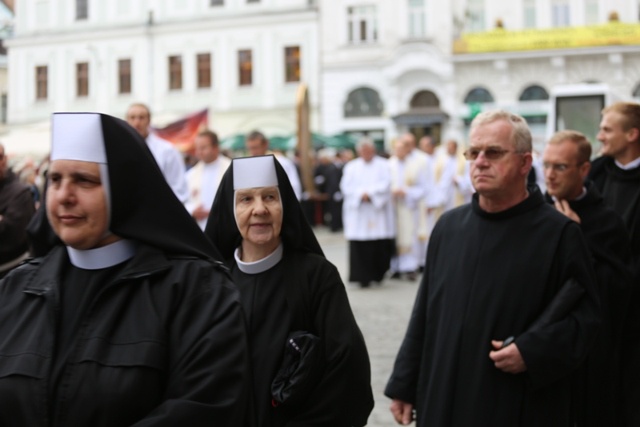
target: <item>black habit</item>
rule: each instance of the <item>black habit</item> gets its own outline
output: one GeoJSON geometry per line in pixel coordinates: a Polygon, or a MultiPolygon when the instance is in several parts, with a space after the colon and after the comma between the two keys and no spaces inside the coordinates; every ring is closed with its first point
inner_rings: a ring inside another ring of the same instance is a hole
{"type": "MultiPolygon", "coordinates": [[[[584,235],[591,254],[596,276],[601,304],[602,324],[593,348],[585,361],[576,374],[576,424],[580,427],[599,427],[609,425],[620,425],[618,405],[621,398],[619,390],[621,332],[626,317],[631,286],[630,249],[628,234],[620,216],[604,203],[602,196],[592,182],[588,181],[584,185],[587,191],[583,197],[569,202],[570,208],[580,217],[580,227],[584,235]]],[[[547,194],[547,202],[554,202],[547,194]]]]}
{"type": "Polygon", "coordinates": [[[276,265],[261,273],[249,274],[241,272],[234,257],[234,251],[241,245],[241,237],[234,219],[233,161],[223,178],[213,205],[205,232],[219,249],[231,267],[232,276],[240,291],[248,324],[253,380],[253,410],[249,411],[251,427],[295,427],[314,426],[337,427],[364,426],[373,407],[369,358],[363,337],[352,313],[344,286],[336,268],[325,258],[312,230],[305,218],[284,170],[274,158],[283,211],[282,236],[283,256],[276,265]],[[320,337],[325,362],[321,378],[307,399],[299,404],[272,405],[271,384],[281,364],[288,334],[297,330],[304,330],[320,337]]]}
{"type": "Polygon", "coordinates": [[[604,155],[593,162],[589,177],[600,191],[605,203],[620,215],[626,227],[631,246],[632,287],[622,331],[621,366],[622,374],[621,398],[622,407],[619,412],[625,417],[619,422],[620,426],[637,427],[640,423],[640,358],[640,167],[625,170],[618,167],[613,158],[604,155]]]}
{"type": "Polygon", "coordinates": [[[53,147],[73,136],[72,140],[93,144],[104,141],[107,173],[101,172],[102,186],[109,204],[110,232],[123,239],[105,247],[81,251],[68,247],[54,234],[43,205],[34,221],[31,237],[36,240],[40,256],[15,269],[0,282],[0,421],[2,427],[73,426],[113,427],[138,426],[239,426],[244,418],[248,399],[248,354],[245,325],[238,292],[214,249],[169,187],[144,141],[133,128],[120,119],[97,113],[56,113],[53,117],[53,147]],[[118,264],[101,263],[104,258],[93,256],[96,250],[114,248],[124,242],[134,250],[118,264]],[[71,254],[91,257],[98,265],[80,269],[71,258],[71,254]],[[65,126],[71,122],[92,125],[69,129],[65,126]]]}
{"type": "Polygon", "coordinates": [[[418,427],[445,427],[489,426],[494,427],[537,426],[572,426],[570,375],[585,357],[595,337],[599,323],[598,299],[588,250],[578,226],[546,204],[537,187],[529,187],[530,196],[518,205],[498,213],[487,213],[479,208],[477,193],[469,204],[445,213],[436,225],[430,240],[425,271],[407,331],[385,392],[386,396],[414,404],[418,427]],[[550,303],[563,283],[572,277],[587,291],[568,315],[558,322],[530,330],[530,326],[550,303]],[[527,367],[527,371],[517,375],[505,373],[495,367],[489,356],[492,340],[502,340],[515,335],[515,341],[527,367]]]}

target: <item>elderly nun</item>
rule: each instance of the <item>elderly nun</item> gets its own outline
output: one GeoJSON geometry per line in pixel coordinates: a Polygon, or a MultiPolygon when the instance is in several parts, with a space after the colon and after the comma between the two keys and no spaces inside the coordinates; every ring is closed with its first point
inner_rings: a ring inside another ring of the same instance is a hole
{"type": "Polygon", "coordinates": [[[213,248],[173,194],[140,136],[123,121],[100,113],[57,113],[52,116],[52,147],[46,199],[46,219],[40,211],[40,226],[52,228],[56,238],[46,256],[34,259],[9,273],[0,286],[0,426],[81,426],[104,427],[145,426],[240,426],[246,410],[248,359],[246,332],[237,290],[217,260],[213,248]]]}
{"type": "Polygon", "coordinates": [[[255,427],[304,426],[364,426],[373,407],[369,358],[363,337],[352,313],[343,283],[336,268],[325,257],[311,228],[306,221],[297,199],[284,170],[272,155],[234,159],[224,176],[217,193],[205,232],[219,249],[230,267],[233,279],[239,289],[248,324],[253,380],[252,406],[250,425],[255,427]]]}

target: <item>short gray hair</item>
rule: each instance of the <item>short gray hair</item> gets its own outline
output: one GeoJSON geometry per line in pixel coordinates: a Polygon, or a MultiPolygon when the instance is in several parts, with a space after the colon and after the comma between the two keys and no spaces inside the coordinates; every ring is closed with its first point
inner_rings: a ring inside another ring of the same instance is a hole
{"type": "Polygon", "coordinates": [[[374,148],[375,148],[375,144],[371,138],[367,137],[364,137],[360,139],[356,145],[356,149],[359,150],[363,147],[366,146],[370,146],[374,148]]]}
{"type": "Polygon", "coordinates": [[[511,139],[518,153],[532,152],[532,135],[526,120],[520,115],[503,110],[492,110],[478,114],[471,123],[470,131],[472,131],[479,126],[495,122],[501,120],[511,124],[512,130],[511,139]]]}

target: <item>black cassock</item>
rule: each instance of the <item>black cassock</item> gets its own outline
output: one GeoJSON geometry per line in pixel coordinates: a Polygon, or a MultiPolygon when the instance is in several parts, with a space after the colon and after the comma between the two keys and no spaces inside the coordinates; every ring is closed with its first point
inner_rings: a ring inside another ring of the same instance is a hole
{"type": "Polygon", "coordinates": [[[619,412],[625,416],[617,425],[634,427],[640,425],[640,380],[640,362],[640,300],[640,167],[625,170],[617,167],[613,158],[604,155],[593,162],[589,177],[600,191],[604,199],[605,204],[613,208],[621,217],[626,227],[631,244],[631,265],[633,277],[632,288],[628,303],[629,307],[623,327],[623,342],[621,350],[622,378],[623,384],[620,392],[622,396],[622,406],[619,412]]]}
{"type": "Polygon", "coordinates": [[[490,426],[571,426],[571,374],[585,357],[595,337],[599,323],[599,307],[589,253],[578,225],[548,206],[537,188],[529,187],[530,196],[518,205],[500,213],[488,213],[480,210],[476,194],[471,204],[452,210],[441,217],[431,237],[425,271],[407,332],[385,391],[387,396],[415,404],[418,426],[443,427],[490,426]],[[586,291],[569,315],[557,322],[534,330],[528,330],[568,278],[574,278],[586,291]],[[497,370],[490,358],[491,340],[502,340],[515,335],[517,345],[528,368],[525,373],[514,375],[497,370]]]}
{"type": "Polygon", "coordinates": [[[601,304],[602,325],[593,348],[584,364],[578,371],[576,377],[576,421],[578,426],[599,427],[609,425],[620,425],[617,407],[621,397],[619,391],[620,365],[619,361],[622,332],[622,328],[626,317],[631,288],[630,245],[628,235],[621,217],[612,209],[605,205],[599,192],[591,182],[586,182],[587,192],[583,198],[570,202],[570,207],[580,218],[580,225],[593,259],[601,304]]]}
{"type": "Polygon", "coordinates": [[[240,291],[248,323],[253,375],[253,405],[251,426],[267,427],[284,426],[324,426],[329,427],[364,426],[373,405],[370,378],[369,360],[363,337],[354,319],[343,284],[335,267],[323,257],[316,254],[289,251],[285,248],[283,259],[269,270],[256,274],[246,274],[239,270],[237,264],[232,263],[232,277],[240,291]],[[291,303],[303,305],[308,312],[309,323],[305,329],[321,338],[325,364],[322,377],[307,399],[299,405],[289,406],[285,403],[276,407],[272,406],[271,384],[281,364],[287,336],[302,325],[293,325],[292,317],[298,315],[288,307],[289,301],[298,301],[286,298],[293,286],[300,287],[300,301],[291,303]]]}

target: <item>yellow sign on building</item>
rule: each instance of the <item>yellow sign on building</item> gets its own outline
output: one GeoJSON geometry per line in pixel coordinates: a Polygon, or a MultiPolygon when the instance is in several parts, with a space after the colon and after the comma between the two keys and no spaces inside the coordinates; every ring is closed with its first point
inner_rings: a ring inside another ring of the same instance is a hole
{"type": "Polygon", "coordinates": [[[603,25],[580,27],[569,27],[533,30],[510,31],[499,28],[486,32],[464,34],[454,42],[454,54],[514,51],[539,50],[601,46],[614,45],[635,45],[640,44],[640,24],[634,24],[615,22],[611,22],[603,25]]]}

